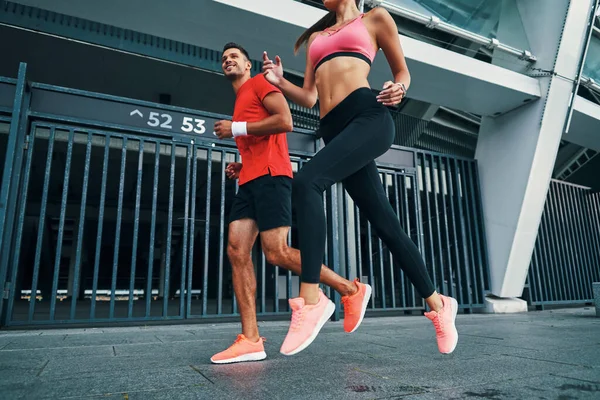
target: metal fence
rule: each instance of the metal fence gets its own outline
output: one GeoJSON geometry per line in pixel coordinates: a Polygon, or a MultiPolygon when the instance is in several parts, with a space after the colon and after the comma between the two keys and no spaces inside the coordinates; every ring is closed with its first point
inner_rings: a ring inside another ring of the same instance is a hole
{"type": "MultiPolygon", "coordinates": [[[[237,183],[224,177],[227,163],[240,159],[233,140],[221,141],[207,133],[216,120],[225,116],[40,84],[26,84],[25,65],[21,67],[19,81],[0,80],[0,146],[4,175],[2,190],[4,227],[1,246],[0,282],[5,289],[0,306],[2,325],[19,326],[232,317],[238,316],[231,280],[231,266],[226,256],[227,222],[237,183]],[[9,107],[2,101],[10,96],[9,107]]],[[[378,160],[382,182],[400,221],[420,249],[439,290],[457,297],[465,311],[481,306],[488,286],[487,260],[475,161],[395,146],[378,160]]],[[[375,288],[369,311],[423,311],[426,307],[400,269],[394,266],[392,256],[339,184],[327,191],[323,205],[329,220],[325,264],[347,278],[361,277],[375,288]]],[[[257,278],[257,309],[259,316],[289,314],[289,299],[298,295],[299,277],[267,262],[258,241],[253,256],[257,278]]],[[[312,132],[299,129],[288,135],[294,172],[298,170],[320,147],[312,132]]],[[[297,247],[295,220],[288,239],[291,246],[297,247]]],[[[340,296],[325,288],[339,307],[340,296]]],[[[334,319],[342,317],[338,306],[334,319]]],[[[295,120],[299,119],[298,110],[293,110],[295,120]]]]}
{"type": "Polygon", "coordinates": [[[565,304],[579,304],[593,301],[592,282],[600,282],[600,193],[592,193],[590,189],[559,181],[553,180],[550,185],[528,276],[527,290],[529,303],[537,306],[565,304]]]}

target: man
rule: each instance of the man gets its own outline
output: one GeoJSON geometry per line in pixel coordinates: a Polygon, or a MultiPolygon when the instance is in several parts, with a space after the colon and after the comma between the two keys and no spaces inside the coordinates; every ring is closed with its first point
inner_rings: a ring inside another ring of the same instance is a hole
{"type": "MultiPolygon", "coordinates": [[[[299,276],[301,272],[300,252],[287,246],[287,238],[291,223],[291,182],[293,177],[287,142],[286,132],[293,130],[292,119],[288,103],[279,89],[269,83],[261,73],[251,78],[251,63],[247,51],[237,44],[229,43],[224,46],[222,58],[222,69],[225,76],[231,83],[236,96],[233,117],[233,121],[222,120],[215,123],[214,132],[219,139],[234,137],[243,162],[227,165],[226,174],[231,179],[239,179],[239,189],[234,199],[230,215],[227,252],[232,268],[232,278],[242,325],[242,332],[231,347],[211,357],[212,363],[225,363],[262,360],[266,357],[263,343],[265,339],[260,337],[256,317],[256,279],[251,254],[256,238],[260,234],[262,248],[268,262],[292,271],[299,276]]],[[[371,293],[371,287],[356,280],[351,282],[341,277],[322,265],[320,280],[341,294],[345,312],[344,328],[346,332],[353,332],[361,324],[371,293]]]]}

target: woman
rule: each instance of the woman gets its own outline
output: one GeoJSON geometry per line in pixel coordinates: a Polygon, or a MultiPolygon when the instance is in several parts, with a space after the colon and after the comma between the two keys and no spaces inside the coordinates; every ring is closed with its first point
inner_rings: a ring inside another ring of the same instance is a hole
{"type": "Polygon", "coordinates": [[[314,107],[318,97],[321,117],[319,131],[326,145],[296,175],[293,182],[293,200],[297,209],[298,234],[302,265],[300,297],[290,300],[292,311],[291,325],[280,351],[286,355],[296,354],[310,344],[336,308],[318,287],[320,269],[325,250],[326,222],[323,206],[323,192],[336,182],[340,182],[390,250],[395,261],[403,270],[431,310],[425,314],[435,325],[439,352],[451,353],[457,345],[458,335],[454,324],[458,306],[455,299],[440,295],[436,292],[417,247],[402,229],[385,193],[374,160],[391,148],[395,134],[393,121],[387,107],[400,103],[410,86],[411,80],[400,43],[395,21],[384,8],[376,8],[363,15],[358,9],[360,0],[323,0],[328,13],[299,37],[295,45],[295,53],[305,42],[308,48],[303,88],[296,86],[283,78],[282,60],[277,56],[274,62],[263,53],[263,72],[266,78],[294,102],[308,108],[314,107]],[[371,64],[379,47],[384,52],[395,80],[384,83],[382,91],[376,96],[370,89],[367,79],[371,64]]]}

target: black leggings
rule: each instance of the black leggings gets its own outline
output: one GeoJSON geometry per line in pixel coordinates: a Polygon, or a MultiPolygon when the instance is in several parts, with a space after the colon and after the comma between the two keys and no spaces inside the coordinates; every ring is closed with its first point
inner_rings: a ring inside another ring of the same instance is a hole
{"type": "Polygon", "coordinates": [[[321,264],[324,258],[326,237],[326,221],[323,203],[323,192],[329,187],[338,182],[343,182],[344,188],[354,201],[362,214],[366,216],[375,231],[391,252],[394,260],[403,270],[423,298],[429,297],[435,290],[417,247],[403,230],[384,190],[374,160],[388,150],[393,142],[395,132],[392,118],[386,107],[377,102],[375,95],[367,88],[360,88],[350,94],[324,117],[320,121],[320,131],[326,146],[304,165],[294,178],[292,194],[296,210],[299,242],[302,266],[301,281],[307,283],[319,283],[321,264]]]}

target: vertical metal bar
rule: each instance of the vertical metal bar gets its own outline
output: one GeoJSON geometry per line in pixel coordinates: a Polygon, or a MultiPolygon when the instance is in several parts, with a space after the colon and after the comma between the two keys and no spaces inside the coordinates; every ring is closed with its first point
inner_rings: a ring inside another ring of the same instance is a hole
{"type": "Polygon", "coordinates": [[[584,283],[582,282],[580,273],[583,266],[584,256],[584,251],[581,247],[581,241],[578,233],[579,229],[577,224],[576,207],[573,195],[573,186],[564,184],[564,190],[565,202],[567,206],[569,219],[568,219],[571,241],[573,249],[573,268],[571,271],[573,283],[573,292],[574,296],[573,300],[578,300],[584,298],[584,293],[583,289],[584,283]]]}
{"type": "Polygon", "coordinates": [[[553,188],[549,195],[551,211],[553,216],[551,220],[551,233],[549,237],[551,241],[551,246],[556,249],[557,255],[557,263],[552,266],[552,270],[555,275],[555,281],[557,284],[557,296],[554,300],[556,301],[565,299],[564,291],[564,287],[561,283],[565,281],[564,276],[560,273],[565,266],[563,247],[564,241],[562,240],[557,242],[557,238],[561,236],[558,226],[559,223],[555,197],[555,193],[557,190],[556,184],[550,183],[553,188]]]}
{"type": "MultiPolygon", "coordinates": [[[[408,200],[409,196],[408,195],[407,181],[407,176],[403,176],[403,185],[405,202],[406,222],[406,231],[409,238],[411,237],[411,227],[410,210],[408,200]]],[[[409,280],[410,284],[410,288],[412,307],[417,307],[416,301],[415,290],[414,284],[409,280]]],[[[416,199],[417,194],[415,192],[415,199],[413,199],[413,202],[416,203],[416,199]]],[[[414,191],[414,183],[411,185],[414,191]]],[[[415,203],[415,209],[416,205],[415,203]]]]}
{"type": "MultiPolygon", "coordinates": [[[[286,306],[286,311],[290,311],[289,300],[292,296],[292,286],[291,288],[292,282],[292,272],[289,270],[287,270],[286,277],[286,281],[287,297],[288,303],[286,306]]],[[[291,229],[288,235],[288,241],[291,246],[291,229]]]]}
{"type": "MultiPolygon", "coordinates": [[[[410,238],[410,223],[407,218],[408,199],[406,195],[406,179],[407,179],[406,175],[400,175],[398,181],[399,187],[399,191],[402,191],[399,217],[402,222],[402,227],[409,238],[410,238]]],[[[414,307],[414,299],[410,300],[409,297],[409,288],[410,282],[403,270],[400,270],[401,285],[405,307],[414,307]]]]}
{"type": "Polygon", "coordinates": [[[192,166],[191,210],[190,211],[191,218],[190,223],[190,234],[189,255],[187,279],[187,293],[186,297],[187,301],[186,312],[186,317],[190,318],[191,312],[191,302],[193,281],[192,281],[194,265],[194,255],[195,233],[196,210],[197,188],[197,170],[198,166],[197,159],[198,159],[197,154],[198,149],[196,146],[192,146],[193,159],[192,166]]]}
{"type": "Polygon", "coordinates": [[[371,223],[367,221],[367,230],[368,252],[368,256],[369,276],[370,284],[373,288],[373,292],[375,292],[373,295],[373,300],[370,307],[375,308],[376,298],[375,293],[379,294],[376,288],[375,281],[374,282],[373,263],[372,237],[371,223]]]}
{"type": "Polygon", "coordinates": [[[585,296],[591,300],[593,297],[592,278],[591,271],[594,267],[594,264],[592,248],[592,239],[589,232],[589,222],[591,218],[586,212],[585,202],[585,197],[589,191],[589,190],[578,189],[576,194],[575,199],[579,224],[579,232],[585,259],[585,264],[582,268],[581,272],[581,276],[585,283],[585,296]]]}
{"type": "Polygon", "coordinates": [[[564,192],[565,190],[565,185],[559,185],[558,188],[557,199],[560,211],[563,217],[561,220],[561,227],[563,238],[566,242],[566,264],[562,271],[564,275],[565,281],[562,282],[568,296],[563,300],[571,300],[575,298],[575,283],[573,271],[575,267],[575,259],[578,257],[574,250],[572,233],[570,227],[570,219],[569,204],[567,204],[564,192]]]}
{"type": "MultiPolygon", "coordinates": [[[[356,250],[357,268],[358,278],[362,281],[362,276],[363,271],[362,264],[362,255],[361,232],[361,228],[360,211],[355,203],[353,203],[355,219],[355,227],[356,245],[355,252],[356,250]]],[[[371,308],[373,308],[373,304],[371,304],[371,308]]],[[[372,303],[374,302],[374,298],[371,302],[372,303]]]]}
{"type": "Polygon", "coordinates": [[[159,171],[161,147],[161,142],[158,141],[154,142],[155,146],[154,172],[153,181],[153,189],[151,219],[148,266],[147,279],[147,284],[145,296],[145,316],[150,318],[151,312],[151,305],[153,282],[153,270],[154,264],[155,244],[156,222],[157,201],[158,193],[159,171]]]}
{"type": "Polygon", "coordinates": [[[202,314],[204,317],[207,313],[208,269],[209,257],[210,222],[211,189],[212,181],[212,161],[213,163],[212,154],[212,148],[207,148],[207,180],[206,197],[205,220],[205,233],[204,256],[203,270],[202,307],[202,314]]]}
{"type": "MultiPolygon", "coordinates": [[[[387,308],[386,304],[385,287],[385,273],[383,270],[383,245],[381,239],[378,234],[377,241],[379,253],[379,274],[381,278],[381,308],[385,310],[387,308]]],[[[388,178],[386,173],[381,174],[380,172],[379,177],[380,180],[383,174],[383,185],[387,195],[387,184],[386,179],[388,178]]]]}
{"type": "MultiPolygon", "coordinates": [[[[232,296],[233,314],[237,314],[238,310],[237,299],[234,291],[232,296]]],[[[239,181],[237,178],[235,181],[235,191],[236,195],[239,189],[239,181]]],[[[235,162],[240,162],[240,157],[239,152],[235,152],[235,162]]],[[[278,290],[277,283],[277,279],[275,279],[275,288],[276,296],[278,290]]],[[[276,305],[275,303],[275,308],[278,309],[277,296],[275,299],[276,305]]],[[[279,268],[275,266],[276,273],[276,277],[278,272],[279,268]]]]}
{"type": "MultiPolygon", "coordinates": [[[[32,282],[28,317],[27,321],[32,322],[33,320],[36,300],[40,263],[42,249],[44,230],[45,232],[46,213],[52,164],[55,133],[55,128],[51,127],[49,136],[45,170],[44,183],[42,194],[41,206],[38,224],[38,233],[36,243],[36,250],[32,282]]],[[[32,128],[32,135],[36,134],[35,128],[32,128]]]]}
{"type": "Polygon", "coordinates": [[[546,199],[545,208],[544,212],[546,217],[542,219],[542,235],[545,258],[546,262],[543,269],[545,287],[548,287],[548,294],[543,301],[548,301],[558,298],[557,280],[554,274],[554,266],[559,265],[558,250],[552,241],[552,227],[554,215],[553,213],[551,197],[554,186],[551,181],[546,199]]]}
{"type": "MultiPolygon", "coordinates": [[[[329,258],[328,256],[328,265],[330,269],[339,274],[339,249],[338,244],[340,239],[339,236],[338,188],[342,185],[338,183],[334,183],[330,189],[330,196],[328,200],[330,201],[331,231],[331,238],[328,234],[326,236],[331,245],[331,253],[329,258]]],[[[334,302],[335,306],[334,313],[331,318],[335,321],[339,320],[340,299],[330,287],[327,287],[329,298],[334,302]]]]}
{"type": "MultiPolygon", "coordinates": [[[[389,260],[389,264],[390,286],[391,292],[392,308],[396,308],[395,280],[394,267],[394,263],[393,254],[388,250],[389,260]]],[[[390,173],[389,176],[394,187],[396,187],[396,179],[397,173],[390,173]]],[[[390,198],[389,187],[387,183],[387,177],[386,175],[385,183],[384,187],[386,196],[389,199],[390,198]]],[[[394,204],[397,208],[397,202],[398,200],[396,196],[394,199],[394,204]]],[[[382,255],[383,258],[383,252],[382,255]]]]}
{"type": "MultiPolygon", "coordinates": [[[[23,180],[23,192],[20,206],[15,243],[15,250],[13,255],[12,268],[10,281],[14,289],[15,284],[19,270],[19,264],[26,211],[29,188],[29,181],[31,174],[31,170],[35,141],[35,127],[30,131],[31,138],[27,155],[23,180]]],[[[6,314],[4,318],[4,324],[8,325],[12,318],[13,309],[15,297],[18,294],[11,291],[11,293],[8,299],[6,314]]],[[[32,291],[33,298],[33,302],[35,302],[35,295],[32,291]]],[[[2,309],[0,304],[0,314],[2,309]]]]}
{"type": "Polygon", "coordinates": [[[143,172],[143,170],[144,140],[139,140],[139,149],[137,171],[136,194],[136,198],[134,214],[134,227],[132,247],[132,254],[130,276],[130,280],[128,302],[128,318],[132,318],[133,314],[133,302],[135,287],[137,257],[137,253],[139,230],[139,226],[141,199],[141,191],[143,172]]]}
{"type": "Polygon", "coordinates": [[[480,226],[479,215],[477,211],[477,201],[475,196],[476,188],[475,189],[476,184],[474,181],[474,174],[475,164],[472,160],[466,163],[468,172],[468,192],[470,196],[471,209],[469,211],[473,219],[473,227],[475,243],[475,253],[476,257],[474,260],[477,266],[477,274],[479,287],[478,292],[481,296],[479,300],[482,304],[484,301],[483,295],[485,287],[483,270],[485,267],[482,255],[482,247],[480,237],[480,226]]]}
{"type": "Polygon", "coordinates": [[[446,200],[449,195],[448,180],[448,173],[444,158],[440,156],[439,161],[441,181],[441,199],[443,215],[443,219],[444,246],[446,250],[445,254],[447,266],[447,277],[444,283],[447,287],[447,294],[450,296],[455,297],[453,279],[453,264],[450,245],[450,230],[448,220],[449,208],[446,203],[446,200]]]}
{"type": "Polygon", "coordinates": [[[190,216],[189,212],[190,194],[190,177],[191,157],[193,149],[193,146],[189,145],[186,148],[186,163],[185,184],[184,219],[183,235],[181,267],[180,290],[180,311],[179,316],[183,318],[185,315],[184,305],[185,307],[185,290],[186,274],[189,273],[188,269],[191,269],[191,264],[187,265],[188,235],[188,227],[190,216]]]}
{"type": "MultiPolygon", "coordinates": [[[[350,234],[348,230],[348,222],[344,226],[344,235],[343,239],[346,244],[344,247],[346,263],[345,264],[345,273],[344,277],[348,280],[351,276],[351,272],[350,259],[351,259],[350,248],[352,247],[350,243],[350,234]]],[[[343,197],[342,195],[343,202],[342,206],[344,211],[344,221],[350,221],[350,216],[348,196],[344,191],[343,197]]]]}
{"type": "MultiPolygon", "coordinates": [[[[430,259],[429,261],[432,268],[433,276],[432,276],[434,284],[436,281],[436,258],[434,252],[434,243],[432,229],[432,223],[433,219],[431,213],[430,187],[434,197],[434,199],[436,195],[434,175],[434,163],[433,156],[431,156],[431,162],[428,161],[426,154],[422,154],[422,166],[424,184],[423,197],[425,197],[425,208],[426,208],[424,225],[427,224],[427,235],[429,246],[429,253],[425,247],[423,250],[424,255],[429,255],[430,259]],[[430,182],[429,188],[426,182],[430,182]]],[[[419,192],[418,188],[415,192],[415,196],[419,196],[419,192]]]]}
{"type": "MultiPolygon", "coordinates": [[[[15,91],[10,127],[6,145],[3,173],[0,188],[0,250],[2,253],[0,256],[0,288],[4,290],[5,279],[8,269],[8,260],[10,249],[10,243],[12,235],[12,225],[14,220],[8,212],[12,204],[11,198],[16,196],[16,191],[15,186],[19,185],[20,166],[18,161],[20,157],[18,146],[23,133],[26,128],[27,115],[24,109],[26,101],[28,103],[30,96],[26,94],[27,87],[26,76],[27,68],[25,63],[20,63],[15,91]]],[[[0,296],[0,315],[3,309],[4,296],[0,296]]]]}
{"type": "Polygon", "coordinates": [[[588,286],[589,282],[585,275],[589,261],[588,258],[586,242],[583,232],[584,228],[581,218],[579,205],[577,200],[583,190],[583,189],[568,186],[568,192],[570,199],[571,211],[573,218],[573,225],[575,237],[574,236],[575,242],[579,256],[579,261],[576,265],[576,277],[578,281],[579,293],[579,300],[585,299],[587,293],[592,293],[591,286],[588,286]]]}
{"type": "MultiPolygon", "coordinates": [[[[327,198],[331,193],[331,189],[329,189],[324,192],[323,197],[323,210],[325,217],[326,225],[325,230],[326,228],[325,241],[325,249],[324,260],[321,260],[322,264],[328,265],[330,264],[329,259],[330,258],[329,253],[329,235],[328,231],[329,225],[328,220],[329,222],[329,216],[327,208],[328,204],[327,198]]],[[[324,290],[325,295],[330,299],[329,287],[325,287],[324,290]]]]}
{"type": "Polygon", "coordinates": [[[84,232],[85,214],[87,202],[87,194],[88,188],[90,167],[92,144],[92,133],[88,132],[87,138],[86,155],[84,167],[84,172],[81,203],[79,219],[78,235],[76,249],[76,257],[74,273],[72,296],[70,315],[71,320],[75,320],[77,300],[79,294],[79,284],[81,264],[81,257],[84,232]]]}
{"type": "Polygon", "coordinates": [[[590,190],[579,190],[576,197],[577,211],[579,218],[580,236],[585,255],[586,262],[581,274],[586,283],[585,287],[586,295],[589,299],[593,299],[593,291],[592,284],[593,280],[592,271],[594,267],[594,257],[592,243],[592,237],[589,228],[591,217],[587,211],[585,204],[585,200],[590,190]]]}
{"type": "Polygon", "coordinates": [[[434,203],[436,218],[436,224],[437,248],[439,264],[439,275],[440,275],[437,286],[439,291],[443,293],[445,287],[444,258],[442,236],[442,230],[440,222],[441,216],[445,213],[445,209],[440,211],[440,203],[444,196],[443,176],[442,172],[441,157],[432,156],[432,160],[435,166],[435,173],[434,177],[437,182],[437,191],[434,197],[434,203]]]}
{"type": "Polygon", "coordinates": [[[546,249],[545,225],[547,224],[548,214],[548,209],[547,204],[545,204],[541,220],[535,247],[534,251],[540,254],[536,257],[535,268],[536,281],[537,285],[530,285],[530,292],[537,302],[548,298],[547,292],[549,284],[549,279],[545,276],[546,268],[547,270],[548,258],[546,253],[546,249]]]}
{"type": "Polygon", "coordinates": [[[122,216],[125,176],[126,166],[127,144],[127,137],[122,137],[121,160],[121,166],[119,180],[119,188],[117,212],[114,247],[112,276],[111,281],[111,292],[109,310],[109,319],[114,319],[115,297],[115,293],[117,285],[117,271],[119,258],[120,240],[122,216]]]}
{"type": "Polygon", "coordinates": [[[463,195],[462,199],[464,207],[464,214],[466,218],[465,230],[468,258],[470,265],[470,291],[472,295],[472,301],[476,304],[483,304],[483,293],[481,288],[477,284],[477,271],[474,240],[474,225],[472,222],[471,218],[474,213],[473,205],[470,201],[469,193],[470,189],[469,184],[468,184],[470,171],[468,165],[471,163],[465,159],[460,162],[462,172],[461,177],[462,177],[461,182],[463,195]]]}
{"type": "Polygon", "coordinates": [[[571,249],[571,256],[570,254],[571,266],[569,272],[571,295],[572,296],[570,300],[576,300],[582,298],[581,287],[581,282],[579,281],[578,270],[580,269],[581,261],[581,254],[578,247],[576,231],[574,211],[574,205],[570,196],[571,186],[563,183],[562,192],[562,196],[563,208],[565,211],[567,217],[565,223],[565,227],[568,233],[571,249]]]}
{"type": "MultiPolygon", "coordinates": [[[[401,180],[405,179],[403,174],[398,174],[393,178],[395,179],[394,186],[394,190],[396,214],[400,223],[402,220],[402,213],[400,209],[400,204],[399,187],[401,180]]],[[[401,306],[402,308],[406,308],[406,297],[404,293],[405,289],[404,275],[402,270],[400,268],[398,271],[398,275],[400,279],[400,289],[399,294],[401,298],[402,305],[401,306]]],[[[392,268],[396,267],[392,263],[392,268]]],[[[395,289],[394,292],[395,295],[395,289]]]]}
{"type": "Polygon", "coordinates": [[[489,255],[488,254],[487,238],[485,226],[485,222],[482,198],[480,184],[479,174],[477,161],[473,161],[474,165],[473,171],[475,183],[476,198],[479,205],[477,213],[478,219],[480,223],[479,229],[481,230],[481,248],[483,253],[482,258],[484,263],[482,265],[482,271],[484,275],[484,288],[489,290],[490,284],[489,255]]]}
{"type": "Polygon", "coordinates": [[[260,266],[261,264],[260,273],[260,309],[262,314],[266,313],[266,299],[265,301],[266,293],[265,287],[266,277],[266,258],[262,250],[260,254],[261,259],[260,266]]]}
{"type": "Polygon", "coordinates": [[[473,266],[474,261],[472,251],[472,236],[470,233],[470,217],[468,207],[465,203],[467,202],[466,183],[466,174],[463,162],[455,159],[455,172],[457,180],[457,187],[460,189],[457,197],[461,222],[460,226],[463,245],[463,256],[465,263],[465,269],[467,282],[466,285],[468,292],[469,303],[472,307],[474,303],[473,297],[477,295],[474,295],[474,282],[475,278],[474,265],[473,266]],[[464,206],[467,210],[462,210],[464,206]],[[460,169],[460,175],[458,173],[460,169]]]}
{"type": "Polygon", "coordinates": [[[55,262],[50,307],[50,320],[55,320],[55,313],[56,301],[61,260],[63,243],[64,229],[66,214],[69,185],[70,171],[71,167],[72,153],[74,138],[74,131],[71,129],[68,136],[67,155],[65,166],[65,171],[63,183],[63,190],[61,204],[61,211],[57,241],[55,262]]]}
{"type": "Polygon", "coordinates": [[[174,193],[174,186],[176,167],[175,163],[177,147],[174,143],[170,145],[171,153],[169,188],[169,201],[168,210],[167,233],[166,254],[164,282],[163,305],[163,317],[168,317],[168,309],[170,282],[171,256],[172,248],[173,211],[174,193]]]}
{"type": "Polygon", "coordinates": [[[566,263],[562,271],[564,279],[562,283],[566,293],[564,300],[571,300],[575,297],[574,288],[575,284],[573,277],[574,260],[576,256],[573,249],[569,218],[569,205],[565,203],[564,189],[564,185],[558,185],[557,197],[558,207],[562,216],[559,227],[560,226],[562,237],[565,242],[565,259],[566,263]]]}
{"type": "Polygon", "coordinates": [[[538,258],[539,247],[535,246],[533,251],[528,273],[527,281],[529,286],[529,304],[535,304],[537,297],[539,282],[539,273],[538,275],[539,267],[539,263],[538,258]]]}
{"type": "Polygon", "coordinates": [[[100,200],[99,207],[98,228],[97,232],[93,278],[90,314],[91,319],[95,319],[96,295],[98,284],[99,267],[101,252],[101,248],[105,207],[106,191],[108,165],[110,146],[110,140],[111,138],[108,134],[105,138],[104,157],[102,171],[102,179],[100,200]]]}
{"type": "Polygon", "coordinates": [[[224,254],[223,250],[224,244],[224,227],[225,195],[225,163],[226,155],[225,151],[221,151],[221,176],[220,207],[219,239],[219,263],[218,286],[217,313],[218,315],[222,315],[223,291],[223,258],[224,254]]]}

